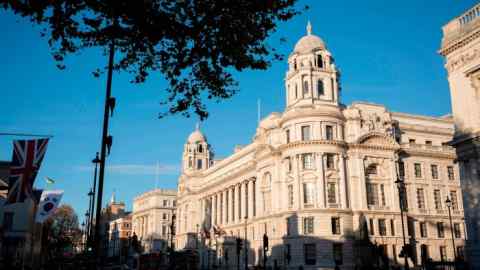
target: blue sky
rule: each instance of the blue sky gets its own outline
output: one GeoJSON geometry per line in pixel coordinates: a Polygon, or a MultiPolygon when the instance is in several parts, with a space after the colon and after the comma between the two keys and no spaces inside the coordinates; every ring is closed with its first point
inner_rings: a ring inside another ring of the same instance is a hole
{"type": "MultiPolygon", "coordinates": [[[[312,7],[307,12],[279,26],[278,30],[269,40],[269,44],[288,56],[297,40],[304,35],[307,19],[311,20],[314,34],[319,35],[326,43],[342,73],[342,102],[346,104],[359,100],[383,104],[393,111],[439,116],[450,113],[450,96],[442,58],[437,53],[441,38],[441,26],[473,5],[477,1],[413,1],[313,1],[300,1],[312,7]],[[281,37],[287,37],[287,43],[278,42],[281,37]]],[[[16,132],[54,135],[34,186],[41,188],[46,187],[44,177],[48,176],[58,181],[50,188],[65,189],[64,202],[73,205],[81,217],[86,211],[88,198],[86,194],[91,184],[93,169],[90,163],[100,145],[101,127],[105,86],[105,77],[95,78],[90,74],[97,66],[105,64],[107,59],[96,49],[68,58],[66,71],[58,70],[50,55],[45,39],[27,22],[1,9],[0,24],[4,27],[0,47],[0,71],[2,82],[0,109],[0,132],[16,132]]],[[[156,186],[155,164],[159,162],[158,188],[176,188],[183,145],[198,119],[178,116],[158,119],[159,103],[165,84],[160,76],[153,76],[143,85],[132,85],[127,74],[114,74],[113,94],[117,99],[117,106],[109,131],[114,137],[114,144],[107,163],[112,167],[106,172],[105,202],[115,189],[117,199],[124,201],[130,210],[133,197],[156,186]]],[[[274,111],[283,111],[285,97],[283,79],[286,69],[286,62],[275,62],[267,71],[248,71],[236,75],[242,92],[224,103],[208,105],[211,115],[201,126],[218,158],[231,154],[236,144],[248,144],[256,131],[257,99],[261,100],[263,117],[274,111]]],[[[0,136],[0,160],[10,160],[13,137],[0,136]]]]}

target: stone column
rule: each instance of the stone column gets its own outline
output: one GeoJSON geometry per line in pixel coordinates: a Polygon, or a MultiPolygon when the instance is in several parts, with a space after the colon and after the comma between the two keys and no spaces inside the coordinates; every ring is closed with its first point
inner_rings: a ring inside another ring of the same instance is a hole
{"type": "Polygon", "coordinates": [[[237,186],[237,207],[238,211],[237,215],[238,219],[238,222],[241,222],[243,219],[243,210],[242,203],[243,205],[242,190],[243,190],[241,184],[240,184],[238,185],[237,186]]]}
{"type": "Polygon", "coordinates": [[[227,192],[225,189],[223,192],[222,190],[223,198],[223,206],[222,204],[223,212],[223,224],[226,224],[228,220],[228,215],[227,192]]]}
{"type": "Polygon", "coordinates": [[[212,203],[212,225],[216,225],[217,223],[217,212],[216,205],[217,201],[216,199],[216,195],[212,195],[211,197],[212,203]]]}
{"type": "Polygon", "coordinates": [[[245,217],[248,217],[248,200],[247,196],[248,188],[247,182],[242,182],[242,191],[241,189],[242,197],[242,219],[243,221],[245,217]]]}
{"type": "Polygon", "coordinates": [[[341,204],[341,208],[348,208],[349,206],[349,199],[348,186],[347,179],[346,175],[347,175],[345,163],[346,156],[343,152],[340,156],[339,168],[340,172],[340,178],[339,189],[337,193],[339,196],[338,195],[338,200],[341,204]]]}
{"type": "Polygon", "coordinates": [[[229,190],[230,190],[229,194],[230,206],[230,223],[233,223],[235,220],[235,203],[234,198],[235,188],[230,187],[229,190]]]}
{"type": "Polygon", "coordinates": [[[253,216],[253,210],[254,206],[253,195],[254,190],[253,189],[253,180],[251,179],[249,179],[248,183],[247,181],[248,195],[248,214],[249,218],[252,218],[253,216]]]}

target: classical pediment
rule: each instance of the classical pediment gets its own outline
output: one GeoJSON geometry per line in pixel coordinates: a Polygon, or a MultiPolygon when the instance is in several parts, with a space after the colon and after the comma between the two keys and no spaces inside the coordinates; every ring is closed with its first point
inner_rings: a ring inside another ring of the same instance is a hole
{"type": "Polygon", "coordinates": [[[392,137],[380,132],[371,132],[364,135],[359,138],[358,139],[356,143],[357,145],[370,146],[385,147],[389,147],[398,148],[399,146],[398,144],[392,137]]]}

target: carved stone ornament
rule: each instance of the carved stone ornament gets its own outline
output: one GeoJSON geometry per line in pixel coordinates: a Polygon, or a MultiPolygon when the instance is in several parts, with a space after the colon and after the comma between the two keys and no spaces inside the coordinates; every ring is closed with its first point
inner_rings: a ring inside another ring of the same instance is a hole
{"type": "Polygon", "coordinates": [[[465,53],[454,59],[449,60],[446,65],[446,68],[449,72],[450,73],[470,63],[474,60],[478,58],[480,55],[480,51],[477,49],[475,49],[471,52],[469,52],[465,53]]]}
{"type": "Polygon", "coordinates": [[[470,74],[471,85],[475,91],[475,94],[478,96],[480,92],[480,69],[479,69],[474,72],[470,74]]]}
{"type": "Polygon", "coordinates": [[[360,124],[361,124],[362,133],[375,132],[373,131],[378,132],[387,134],[387,135],[391,136],[393,135],[393,131],[392,122],[390,114],[385,112],[380,114],[374,113],[368,114],[363,117],[360,124]]]}

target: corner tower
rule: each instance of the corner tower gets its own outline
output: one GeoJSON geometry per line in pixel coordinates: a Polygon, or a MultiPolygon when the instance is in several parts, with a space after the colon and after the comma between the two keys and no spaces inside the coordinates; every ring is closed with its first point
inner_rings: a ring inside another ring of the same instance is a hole
{"type": "Polygon", "coordinates": [[[196,172],[208,169],[213,161],[213,154],[207,141],[205,136],[201,132],[198,123],[196,129],[196,130],[190,134],[184,148],[182,164],[183,164],[183,172],[196,172]]]}
{"type": "Polygon", "coordinates": [[[286,102],[287,110],[296,107],[312,106],[322,104],[339,105],[339,85],[338,83],[339,73],[335,66],[334,61],[323,40],[312,33],[312,27],[309,21],[307,27],[307,34],[296,43],[294,50],[290,55],[288,59],[288,69],[285,80],[286,88],[286,102]]]}

